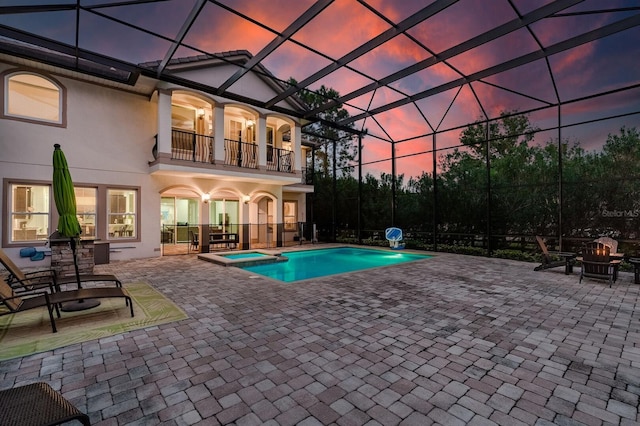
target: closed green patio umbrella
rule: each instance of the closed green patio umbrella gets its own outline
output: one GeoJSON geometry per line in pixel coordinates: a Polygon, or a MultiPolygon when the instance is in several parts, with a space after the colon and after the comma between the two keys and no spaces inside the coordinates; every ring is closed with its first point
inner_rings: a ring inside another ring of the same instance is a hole
{"type": "Polygon", "coordinates": [[[59,220],[57,230],[62,236],[74,239],[78,238],[81,232],[81,228],[77,218],[76,202],[74,188],[65,156],[59,144],[55,144],[53,156],[53,186],[54,198],[57,210],[59,214],[59,220]]]}
{"type": "MultiPolygon", "coordinates": [[[[70,238],[70,244],[72,252],[78,288],[82,288],[76,253],[76,246],[81,232],[81,228],[77,218],[76,202],[74,188],[66,159],[64,154],[59,144],[55,144],[53,156],[53,190],[55,203],[59,216],[59,220],[57,230],[61,236],[70,238]]],[[[96,301],[89,303],[86,301],[75,302],[75,305],[66,304],[62,310],[77,310],[86,309],[97,306],[100,302],[96,301]]]]}

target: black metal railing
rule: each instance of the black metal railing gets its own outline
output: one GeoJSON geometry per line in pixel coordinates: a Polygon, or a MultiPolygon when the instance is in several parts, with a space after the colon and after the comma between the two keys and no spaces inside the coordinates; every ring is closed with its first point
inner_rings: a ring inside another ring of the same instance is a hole
{"type": "Polygon", "coordinates": [[[313,170],[305,167],[301,169],[302,177],[302,183],[306,184],[307,185],[312,185],[314,184],[313,175],[313,170]]]}
{"type": "Polygon", "coordinates": [[[314,233],[316,228],[312,222],[298,222],[296,223],[253,223],[197,224],[186,223],[174,224],[163,224],[161,228],[161,248],[163,256],[233,250],[244,250],[282,247],[315,243],[317,239],[314,233]]]}
{"type": "Polygon", "coordinates": [[[284,149],[279,148],[275,148],[271,146],[267,146],[267,170],[272,171],[277,171],[284,172],[293,173],[294,169],[294,156],[292,151],[284,149]]]}
{"type": "Polygon", "coordinates": [[[214,155],[214,138],[211,136],[203,135],[187,131],[172,129],[171,156],[172,159],[183,160],[204,163],[213,163],[214,155]]]}
{"type": "Polygon", "coordinates": [[[225,139],[225,160],[224,164],[247,168],[257,168],[258,162],[258,147],[256,144],[243,142],[235,140],[225,139]]]}

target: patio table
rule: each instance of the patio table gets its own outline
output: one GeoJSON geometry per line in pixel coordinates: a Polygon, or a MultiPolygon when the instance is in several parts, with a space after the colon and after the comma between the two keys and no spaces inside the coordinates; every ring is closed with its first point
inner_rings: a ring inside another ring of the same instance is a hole
{"type": "Polygon", "coordinates": [[[553,254],[558,256],[562,258],[564,260],[565,264],[565,274],[570,276],[573,272],[573,267],[575,259],[576,259],[577,253],[569,252],[554,252],[553,254]]]}

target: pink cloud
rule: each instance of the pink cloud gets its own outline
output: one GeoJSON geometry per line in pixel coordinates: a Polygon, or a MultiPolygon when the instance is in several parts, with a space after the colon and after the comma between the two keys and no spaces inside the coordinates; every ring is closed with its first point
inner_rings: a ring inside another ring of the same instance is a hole
{"type": "Polygon", "coordinates": [[[339,58],[387,29],[389,25],[359,4],[350,0],[337,0],[328,7],[293,37],[297,41],[310,46],[322,52],[335,59],[339,58]]]}
{"type": "Polygon", "coordinates": [[[286,28],[309,8],[314,4],[314,0],[297,0],[293,2],[289,0],[270,0],[267,8],[262,5],[257,5],[255,0],[222,0],[221,3],[225,4],[245,15],[272,28],[277,31],[281,32],[286,28]]]}

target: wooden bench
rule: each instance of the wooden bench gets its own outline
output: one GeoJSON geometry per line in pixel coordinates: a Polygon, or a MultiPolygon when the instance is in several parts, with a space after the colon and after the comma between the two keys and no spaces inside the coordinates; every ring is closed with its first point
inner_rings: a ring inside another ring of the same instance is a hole
{"type": "Polygon", "coordinates": [[[35,426],[56,425],[70,421],[77,420],[86,426],[91,426],[89,416],[79,410],[58,392],[45,382],[36,383],[0,391],[0,425],[35,426]]]}

